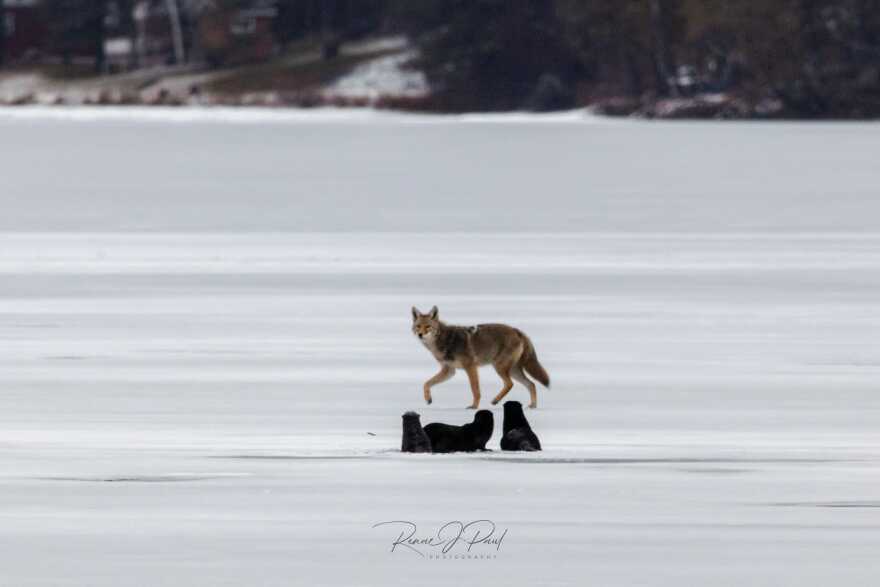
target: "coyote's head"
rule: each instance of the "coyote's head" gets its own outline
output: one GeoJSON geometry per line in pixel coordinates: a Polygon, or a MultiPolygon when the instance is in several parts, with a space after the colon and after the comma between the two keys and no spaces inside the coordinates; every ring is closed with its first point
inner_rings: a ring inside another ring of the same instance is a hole
{"type": "Polygon", "coordinates": [[[416,307],[412,307],[413,326],[412,327],[413,332],[418,338],[424,342],[430,341],[436,336],[439,326],[438,309],[435,305],[427,314],[422,314],[416,307]]]}

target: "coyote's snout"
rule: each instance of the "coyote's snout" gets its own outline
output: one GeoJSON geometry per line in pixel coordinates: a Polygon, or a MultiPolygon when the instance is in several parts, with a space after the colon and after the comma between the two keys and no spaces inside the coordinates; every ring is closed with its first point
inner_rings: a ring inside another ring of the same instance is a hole
{"type": "Polygon", "coordinates": [[[530,395],[529,408],[537,407],[537,391],[535,383],[527,377],[526,373],[548,388],[550,384],[549,376],[538,360],[534,347],[530,339],[521,330],[502,324],[483,324],[467,327],[448,325],[439,319],[438,310],[435,305],[428,314],[422,314],[416,307],[412,308],[413,332],[441,365],[440,371],[424,383],[424,398],[429,405],[432,401],[431,388],[435,385],[451,379],[458,367],[464,369],[468,376],[474,400],[469,408],[478,409],[481,397],[478,373],[478,366],[492,364],[504,383],[502,389],[492,401],[493,406],[503,399],[512,388],[514,380],[528,388],[530,395]]]}

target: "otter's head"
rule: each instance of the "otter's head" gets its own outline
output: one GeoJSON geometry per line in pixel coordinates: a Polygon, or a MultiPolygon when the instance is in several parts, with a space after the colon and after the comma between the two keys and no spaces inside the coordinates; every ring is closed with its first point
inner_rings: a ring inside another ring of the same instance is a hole
{"type": "Polygon", "coordinates": [[[505,433],[514,428],[518,428],[524,426],[528,426],[528,423],[523,412],[522,404],[520,402],[511,400],[504,403],[503,407],[504,411],[504,419],[503,426],[505,433]]]}
{"type": "Polygon", "coordinates": [[[484,409],[485,410],[480,410],[475,413],[473,422],[481,428],[487,428],[490,430],[494,427],[494,417],[492,412],[484,409]]]}

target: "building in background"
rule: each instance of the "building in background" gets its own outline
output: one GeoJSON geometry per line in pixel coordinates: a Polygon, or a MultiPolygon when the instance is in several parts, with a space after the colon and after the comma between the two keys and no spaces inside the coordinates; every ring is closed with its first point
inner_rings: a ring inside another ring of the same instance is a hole
{"type": "Polygon", "coordinates": [[[130,0],[108,0],[105,6],[103,45],[105,68],[106,73],[113,73],[126,71],[136,68],[138,64],[135,49],[135,39],[133,21],[133,11],[130,0]]]}
{"type": "Polygon", "coordinates": [[[171,19],[173,15],[169,11],[167,0],[140,0],[135,3],[133,11],[134,31],[135,30],[133,47],[138,67],[152,67],[160,65],[169,65],[175,61],[175,53],[173,33],[171,19]]]}
{"type": "Polygon", "coordinates": [[[0,4],[0,23],[3,33],[0,55],[6,63],[29,59],[69,64],[94,63],[98,72],[113,72],[175,64],[205,62],[215,66],[264,61],[277,54],[279,45],[276,34],[276,22],[279,12],[277,0],[3,0],[0,4]]]}
{"type": "Polygon", "coordinates": [[[135,35],[133,46],[139,68],[176,63],[204,61],[216,66],[267,60],[277,53],[277,44],[274,32],[274,22],[278,12],[276,0],[248,0],[233,2],[221,0],[138,0],[134,5],[133,16],[135,35]]]}
{"type": "Polygon", "coordinates": [[[278,11],[276,0],[252,0],[233,4],[226,2],[203,2],[197,13],[194,49],[196,56],[215,66],[235,64],[268,60],[278,52],[278,45],[274,26],[278,11]]]}

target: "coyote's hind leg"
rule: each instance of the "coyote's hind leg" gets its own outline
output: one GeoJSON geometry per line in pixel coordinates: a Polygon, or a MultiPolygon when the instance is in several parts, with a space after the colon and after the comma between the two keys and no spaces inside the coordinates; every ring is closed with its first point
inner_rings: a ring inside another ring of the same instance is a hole
{"type": "Polygon", "coordinates": [[[537,408],[537,389],[535,383],[527,377],[520,366],[516,364],[511,371],[511,376],[518,382],[528,388],[530,395],[530,399],[529,408],[537,408]]]}

